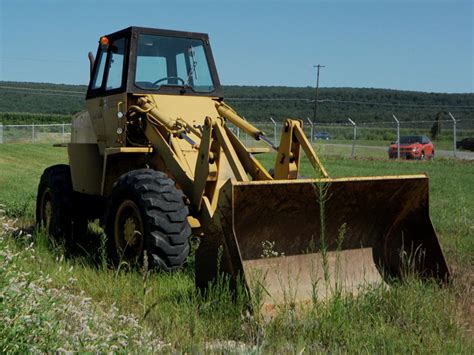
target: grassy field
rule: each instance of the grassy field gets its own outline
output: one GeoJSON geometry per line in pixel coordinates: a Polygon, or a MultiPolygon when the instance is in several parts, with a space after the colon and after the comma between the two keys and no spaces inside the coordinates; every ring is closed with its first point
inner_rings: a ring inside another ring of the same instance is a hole
{"type": "MultiPolygon", "coordinates": [[[[474,353],[473,330],[474,215],[474,163],[440,159],[427,162],[339,158],[325,154],[324,147],[319,148],[329,173],[332,177],[415,173],[426,172],[430,178],[430,197],[431,217],[454,275],[453,283],[443,287],[433,283],[422,283],[414,277],[386,288],[375,287],[356,297],[337,296],[328,301],[312,304],[302,315],[285,306],[271,319],[248,313],[243,299],[233,302],[225,285],[219,285],[203,297],[194,290],[193,258],[184,269],[171,275],[150,273],[146,270],[112,270],[107,265],[102,241],[99,236],[94,251],[66,254],[61,246],[53,245],[41,232],[31,232],[37,183],[44,167],[67,161],[65,149],[41,145],[6,145],[0,145],[0,203],[6,214],[0,225],[0,352],[37,350],[42,351],[68,350],[77,351],[121,351],[146,352],[167,351],[316,352],[320,351],[343,352],[403,352],[474,353]]],[[[264,154],[261,159],[267,167],[272,164],[274,156],[264,154]]],[[[301,174],[312,177],[311,168],[306,163],[301,174]]]]}

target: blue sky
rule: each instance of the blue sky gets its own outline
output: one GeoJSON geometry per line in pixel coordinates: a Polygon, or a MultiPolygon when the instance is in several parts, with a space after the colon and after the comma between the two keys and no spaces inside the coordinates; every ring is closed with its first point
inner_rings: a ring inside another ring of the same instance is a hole
{"type": "Polygon", "coordinates": [[[0,80],[85,84],[88,80],[88,68],[87,52],[96,50],[98,37],[132,25],[209,33],[221,81],[224,85],[260,85],[315,86],[315,71],[313,64],[323,64],[320,85],[324,87],[370,87],[437,92],[473,92],[474,72],[474,7],[472,1],[445,0],[311,1],[256,1],[231,0],[209,1],[132,1],[0,0],[0,80]]]}

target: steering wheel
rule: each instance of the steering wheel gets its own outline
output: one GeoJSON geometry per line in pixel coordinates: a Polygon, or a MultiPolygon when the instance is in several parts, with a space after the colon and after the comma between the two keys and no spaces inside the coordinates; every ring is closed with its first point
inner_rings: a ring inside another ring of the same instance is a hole
{"type": "Polygon", "coordinates": [[[153,82],[154,87],[155,86],[159,83],[166,80],[175,79],[179,81],[181,81],[182,85],[185,85],[185,81],[181,78],[176,76],[168,76],[170,77],[166,77],[156,80],[158,81],[153,82]]]}

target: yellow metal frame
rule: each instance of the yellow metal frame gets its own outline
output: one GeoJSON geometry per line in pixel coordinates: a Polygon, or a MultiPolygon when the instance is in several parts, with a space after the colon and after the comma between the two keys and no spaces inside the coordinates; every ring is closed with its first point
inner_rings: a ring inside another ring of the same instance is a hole
{"type": "MultiPolygon", "coordinates": [[[[213,216],[218,204],[219,189],[229,179],[241,182],[297,179],[299,171],[301,150],[306,154],[314,168],[324,177],[329,177],[326,171],[303,131],[303,124],[301,120],[288,119],[285,124],[278,149],[273,178],[251,152],[268,152],[269,149],[259,149],[253,150],[246,148],[224,123],[229,121],[257,140],[267,141],[263,132],[249,123],[224,103],[208,98],[213,104],[215,111],[209,111],[200,125],[192,125],[181,117],[171,118],[167,111],[168,104],[165,97],[139,96],[135,105],[130,106],[129,111],[144,115],[147,120],[145,134],[154,150],[164,162],[168,170],[191,201],[194,211],[201,212],[203,208],[210,209],[205,214],[213,216]]],[[[183,96],[181,104],[186,105],[187,98],[183,96]]]]}

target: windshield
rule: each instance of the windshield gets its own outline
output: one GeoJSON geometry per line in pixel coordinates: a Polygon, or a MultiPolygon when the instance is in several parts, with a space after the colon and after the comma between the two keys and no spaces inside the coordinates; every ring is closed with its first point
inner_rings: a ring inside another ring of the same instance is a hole
{"type": "Polygon", "coordinates": [[[208,93],[214,91],[214,85],[207,59],[203,41],[198,39],[194,39],[140,34],[138,41],[135,80],[135,85],[143,89],[151,89],[158,90],[162,85],[173,86],[188,87],[197,92],[201,92],[208,93]]]}
{"type": "Polygon", "coordinates": [[[400,138],[400,144],[408,144],[419,143],[422,141],[420,136],[403,136],[401,137],[400,138]]]}

